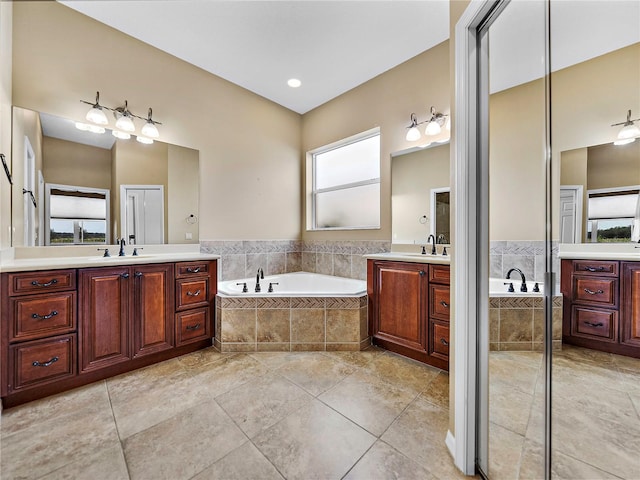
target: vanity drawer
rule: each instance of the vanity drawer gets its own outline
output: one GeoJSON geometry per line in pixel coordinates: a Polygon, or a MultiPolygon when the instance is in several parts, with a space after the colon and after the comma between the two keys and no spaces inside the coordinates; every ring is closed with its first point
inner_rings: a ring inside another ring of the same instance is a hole
{"type": "Polygon", "coordinates": [[[199,340],[207,339],[211,336],[210,331],[210,309],[207,307],[176,313],[176,346],[199,340]]]}
{"type": "Polygon", "coordinates": [[[591,260],[573,260],[573,272],[583,275],[587,275],[608,276],[617,277],[619,272],[619,262],[615,261],[591,260]]]}
{"type": "Polygon", "coordinates": [[[434,265],[430,265],[429,270],[429,281],[435,283],[450,284],[450,266],[434,265]]]}
{"type": "Polygon", "coordinates": [[[430,296],[429,294],[429,307],[430,317],[436,318],[445,321],[449,321],[450,317],[450,287],[447,285],[443,285],[431,284],[429,287],[430,296]]]}
{"type": "Polygon", "coordinates": [[[10,390],[16,390],[44,383],[48,383],[76,375],[76,363],[75,359],[76,343],[76,338],[74,334],[43,340],[39,340],[10,346],[10,367],[12,374],[12,383],[9,387],[10,390]]]}
{"type": "Polygon", "coordinates": [[[75,331],[76,319],[76,292],[65,292],[42,295],[10,298],[10,310],[12,314],[12,320],[9,326],[9,342],[31,340],[47,336],[58,335],[75,331]]]}
{"type": "Polygon", "coordinates": [[[615,343],[617,339],[618,312],[614,310],[608,310],[578,306],[573,306],[571,317],[571,335],[586,338],[593,338],[602,341],[609,341],[615,343]]]}
{"type": "Polygon", "coordinates": [[[176,310],[181,310],[201,306],[208,306],[209,282],[209,278],[201,278],[199,279],[184,279],[176,281],[176,310]]]}
{"type": "Polygon", "coordinates": [[[573,275],[573,301],[575,302],[596,304],[601,306],[616,307],[618,303],[618,280],[615,278],[604,278],[573,275]]]}
{"type": "Polygon", "coordinates": [[[9,282],[9,295],[11,296],[27,294],[46,293],[55,291],[72,290],[76,289],[76,270],[53,270],[51,271],[27,272],[24,273],[8,274],[9,282]]]}
{"type": "Polygon", "coordinates": [[[202,261],[200,262],[184,262],[176,263],[175,268],[175,274],[176,278],[186,278],[196,276],[201,276],[209,274],[210,267],[210,263],[207,261],[202,261]]]}
{"type": "Polygon", "coordinates": [[[431,330],[431,336],[433,343],[431,350],[436,356],[447,357],[449,356],[449,325],[444,323],[434,322],[430,322],[431,330]]]}

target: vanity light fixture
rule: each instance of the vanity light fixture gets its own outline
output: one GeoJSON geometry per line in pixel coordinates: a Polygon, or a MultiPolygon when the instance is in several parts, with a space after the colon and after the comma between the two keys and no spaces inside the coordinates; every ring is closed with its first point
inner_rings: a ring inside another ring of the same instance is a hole
{"type": "Polygon", "coordinates": [[[151,138],[158,138],[159,134],[158,130],[152,118],[152,109],[149,107],[147,120],[141,130],[142,135],[151,138]]]}
{"type": "Polygon", "coordinates": [[[615,126],[623,125],[623,127],[618,134],[617,139],[614,143],[614,145],[623,145],[631,143],[635,141],[636,137],[640,137],[640,128],[634,124],[635,121],[640,121],[640,118],[631,121],[631,110],[628,110],[626,122],[623,122],[610,125],[615,126]]]}
{"type": "Polygon", "coordinates": [[[433,106],[429,109],[431,115],[429,119],[419,123],[414,113],[412,113],[410,119],[412,124],[407,127],[408,131],[405,137],[407,141],[416,141],[420,139],[421,135],[417,126],[426,123],[425,134],[431,136],[440,134],[443,126],[448,123],[447,118],[450,115],[437,112],[433,106]]]}
{"type": "Polygon", "coordinates": [[[139,143],[146,144],[153,144],[154,142],[155,141],[151,138],[146,137],[138,135],[136,138],[136,139],[139,143]]]}
{"type": "MultiPolygon", "coordinates": [[[[116,108],[108,107],[99,103],[99,92],[96,92],[96,103],[83,100],[80,101],[92,107],[86,116],[87,120],[98,125],[108,125],[108,119],[104,112],[106,110],[112,111],[116,119],[115,127],[121,131],[112,131],[113,135],[121,139],[126,139],[130,138],[130,133],[135,131],[134,118],[146,121],[141,130],[142,136],[147,138],[147,140],[160,137],[156,125],[161,125],[161,123],[152,119],[152,109],[149,108],[147,117],[142,117],[134,114],[128,108],[128,101],[125,100],[124,105],[116,108]]],[[[154,143],[148,141],[145,143],[154,143]]]]}
{"type": "Polygon", "coordinates": [[[112,130],[112,135],[117,138],[125,140],[130,139],[131,135],[129,133],[115,130],[112,130]]]}
{"type": "Polygon", "coordinates": [[[85,123],[80,122],[76,122],[75,125],[76,128],[82,131],[87,131],[92,133],[103,134],[106,132],[105,128],[97,125],[93,125],[85,123]]]}
{"type": "Polygon", "coordinates": [[[84,101],[82,102],[93,106],[86,115],[87,120],[98,125],[108,125],[108,120],[105,113],[104,114],[103,108],[99,103],[99,92],[96,92],[96,99],[94,103],[84,101]]]}

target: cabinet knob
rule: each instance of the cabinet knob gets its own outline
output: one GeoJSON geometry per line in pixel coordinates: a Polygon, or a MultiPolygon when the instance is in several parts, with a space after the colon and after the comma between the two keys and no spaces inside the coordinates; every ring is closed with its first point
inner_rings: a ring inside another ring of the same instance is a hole
{"type": "Polygon", "coordinates": [[[419,275],[422,276],[423,276],[427,273],[425,271],[421,270],[420,272],[419,270],[419,275]]]}
{"type": "Polygon", "coordinates": [[[127,279],[128,279],[130,275],[128,274],[130,273],[122,273],[121,276],[122,278],[127,279]]]}
{"type": "Polygon", "coordinates": [[[143,273],[141,272],[135,272],[134,276],[135,274],[135,278],[136,277],[138,278],[143,276],[143,273]]]}

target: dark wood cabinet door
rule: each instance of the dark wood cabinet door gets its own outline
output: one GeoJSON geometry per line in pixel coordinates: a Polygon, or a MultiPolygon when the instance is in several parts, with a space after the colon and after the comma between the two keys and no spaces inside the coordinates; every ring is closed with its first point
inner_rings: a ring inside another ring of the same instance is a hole
{"type": "Polygon", "coordinates": [[[112,267],[114,268],[85,269],[80,271],[80,280],[79,291],[81,319],[80,325],[81,329],[79,351],[81,372],[87,372],[128,361],[130,357],[130,287],[132,280],[131,269],[127,267],[112,267]]]}
{"type": "Polygon", "coordinates": [[[133,327],[134,349],[133,356],[137,357],[165,350],[171,349],[174,343],[173,326],[173,304],[171,295],[173,283],[173,264],[137,266],[133,268],[133,314],[132,321],[133,327]]]}
{"type": "MultiPolygon", "coordinates": [[[[633,347],[640,347],[640,262],[624,262],[622,265],[622,281],[621,322],[620,327],[621,333],[620,343],[633,347]]],[[[634,356],[640,357],[640,351],[634,356]]]]}
{"type": "MultiPolygon", "coordinates": [[[[421,264],[390,262],[374,263],[374,284],[376,299],[373,336],[379,340],[397,345],[399,352],[419,359],[424,360],[427,350],[427,282],[426,267],[421,264]],[[413,356],[409,351],[415,352],[413,356]]],[[[385,348],[391,348],[385,344],[385,348]]]]}

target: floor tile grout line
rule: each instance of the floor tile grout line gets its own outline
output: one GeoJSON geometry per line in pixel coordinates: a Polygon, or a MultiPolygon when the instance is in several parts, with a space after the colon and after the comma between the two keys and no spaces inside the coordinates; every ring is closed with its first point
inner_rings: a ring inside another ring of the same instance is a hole
{"type": "Polygon", "coordinates": [[[127,473],[128,478],[131,479],[131,474],[127,457],[125,453],[124,442],[127,439],[121,439],[117,421],[114,410],[111,395],[108,384],[108,380],[103,380],[109,403],[111,413],[119,442],[120,449],[127,473]]]}

